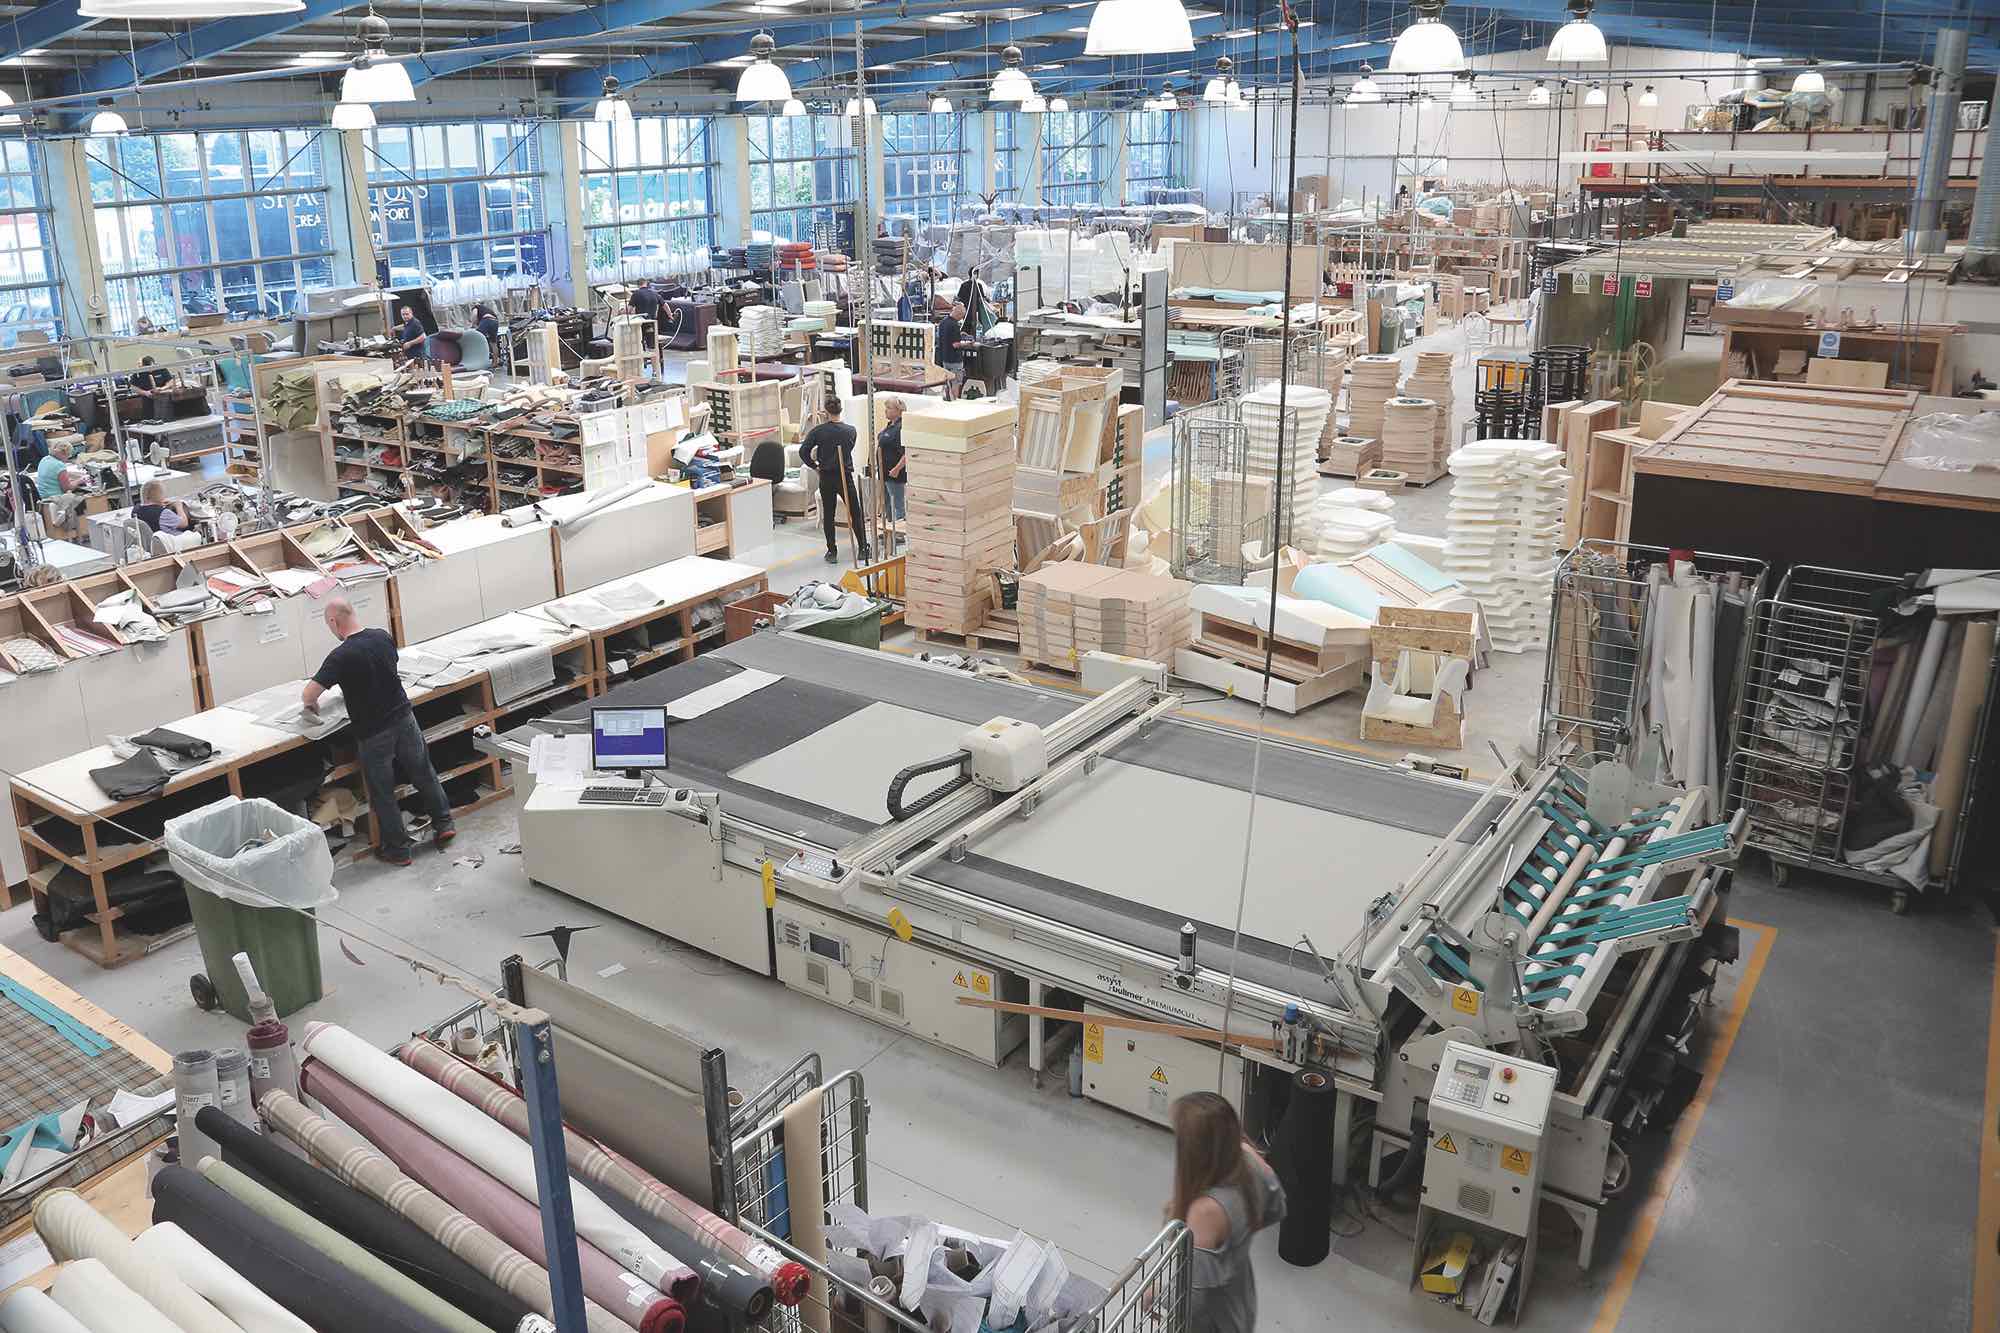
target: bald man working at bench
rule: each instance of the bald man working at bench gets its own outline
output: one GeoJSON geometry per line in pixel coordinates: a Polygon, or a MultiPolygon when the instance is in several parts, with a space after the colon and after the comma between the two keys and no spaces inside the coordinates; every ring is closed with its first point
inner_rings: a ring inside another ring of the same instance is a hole
{"type": "Polygon", "coordinates": [[[302,697],[305,708],[315,711],[325,690],[340,687],[358,747],[369,805],[378,823],[378,856],[389,865],[410,865],[413,847],[395,794],[399,774],[414,786],[432,817],[433,845],[442,851],[456,835],[451,809],[399,676],[397,647],[387,630],[362,627],[349,599],[334,595],[322,612],[328,629],[341,641],[305,686],[302,697]]]}

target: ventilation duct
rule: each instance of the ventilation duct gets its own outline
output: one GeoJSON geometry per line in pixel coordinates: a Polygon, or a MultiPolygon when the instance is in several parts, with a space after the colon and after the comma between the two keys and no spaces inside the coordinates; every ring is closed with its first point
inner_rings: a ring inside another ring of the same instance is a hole
{"type": "Polygon", "coordinates": [[[1944,28],[1937,32],[1932,90],[1926,116],[1922,158],[1909,231],[1905,236],[1909,257],[1943,253],[1947,240],[1942,220],[1967,50],[1967,33],[1964,29],[1944,28]]]}

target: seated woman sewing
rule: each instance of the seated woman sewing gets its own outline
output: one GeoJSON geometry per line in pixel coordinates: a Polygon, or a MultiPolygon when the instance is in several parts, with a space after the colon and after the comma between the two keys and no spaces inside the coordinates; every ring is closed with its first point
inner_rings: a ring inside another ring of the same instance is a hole
{"type": "Polygon", "coordinates": [[[133,515],[154,531],[172,534],[187,530],[191,524],[186,508],[179,500],[167,501],[162,483],[156,480],[146,483],[142,492],[142,502],[133,508],[133,515]]]}

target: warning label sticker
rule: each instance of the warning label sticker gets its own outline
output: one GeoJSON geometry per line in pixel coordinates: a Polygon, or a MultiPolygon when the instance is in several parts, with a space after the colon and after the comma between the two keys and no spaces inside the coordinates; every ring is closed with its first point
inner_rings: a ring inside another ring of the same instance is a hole
{"type": "Polygon", "coordinates": [[[1479,991],[1463,986],[1454,986],[1452,998],[1452,1007],[1457,1011],[1476,1016],[1480,1012],[1481,996],[1479,991]]]}
{"type": "Polygon", "coordinates": [[[1504,1146],[1501,1152],[1500,1163],[1503,1168],[1517,1174],[1525,1175],[1529,1173],[1532,1162],[1532,1152],[1512,1146],[1504,1146]]]}
{"type": "Polygon", "coordinates": [[[976,971],[972,975],[972,988],[977,994],[990,996],[992,989],[992,979],[990,974],[976,971]]]}
{"type": "Polygon", "coordinates": [[[969,984],[966,975],[963,971],[959,971],[955,976],[953,982],[954,986],[963,989],[969,989],[969,984]]]}
{"type": "Polygon", "coordinates": [[[1102,1063],[1104,1058],[1104,1027],[1100,1024],[1090,1023],[1084,1025],[1084,1055],[1087,1062],[1102,1063]]]}
{"type": "Polygon", "coordinates": [[[1436,1140],[1434,1146],[1440,1151],[1456,1155],[1460,1152],[1451,1136],[1448,1132],[1436,1140]]]}
{"type": "Polygon", "coordinates": [[[1155,1070],[1151,1073],[1150,1078],[1153,1082],[1165,1085],[1169,1080],[1162,1066],[1156,1066],[1155,1070]]]}

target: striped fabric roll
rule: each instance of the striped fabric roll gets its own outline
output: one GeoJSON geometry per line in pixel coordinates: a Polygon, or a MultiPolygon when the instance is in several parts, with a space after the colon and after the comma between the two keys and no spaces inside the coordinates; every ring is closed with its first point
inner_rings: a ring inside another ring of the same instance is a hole
{"type": "MultiPolygon", "coordinates": [[[[302,1089],[346,1124],[366,1137],[410,1177],[444,1197],[522,1253],[546,1265],[546,1246],[539,1209],[438,1141],[316,1061],[309,1061],[301,1070],[302,1089]]],[[[579,1238],[576,1245],[584,1292],[640,1333],[679,1333],[686,1321],[682,1304],[624,1270],[589,1241],[579,1238]]],[[[689,1300],[698,1295],[698,1279],[689,1277],[689,1300]]]]}
{"type": "MultiPolygon", "coordinates": [[[[540,1314],[554,1318],[553,1300],[546,1271],[400,1171],[388,1159],[351,1132],[309,1112],[297,1099],[275,1089],[264,1097],[258,1108],[266,1123],[292,1141],[339,1178],[398,1212],[540,1314]]],[[[586,1303],[586,1322],[589,1333],[625,1333],[626,1325],[596,1303],[586,1303]]]]}
{"type": "MultiPolygon", "coordinates": [[[[780,1303],[793,1306],[805,1295],[809,1275],[804,1267],[566,1125],[565,1146],[571,1172],[626,1201],[668,1230],[663,1242],[675,1253],[699,1261],[708,1293],[726,1309],[752,1320],[763,1317],[773,1294],[780,1303]],[[744,1282],[745,1267],[770,1280],[744,1282]]],[[[526,1140],[529,1136],[528,1109],[520,1095],[433,1042],[412,1040],[395,1053],[404,1062],[526,1140]]]]}

